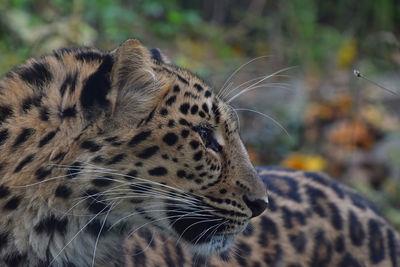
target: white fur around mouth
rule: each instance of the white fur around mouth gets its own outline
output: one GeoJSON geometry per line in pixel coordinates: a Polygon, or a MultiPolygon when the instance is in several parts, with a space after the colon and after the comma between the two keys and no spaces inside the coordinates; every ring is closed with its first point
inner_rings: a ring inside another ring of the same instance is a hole
{"type": "Polygon", "coordinates": [[[222,234],[220,235],[216,235],[211,238],[210,242],[205,243],[197,245],[193,248],[196,253],[197,254],[207,256],[211,254],[218,253],[228,250],[231,246],[235,236],[237,235],[233,234],[222,234]]]}

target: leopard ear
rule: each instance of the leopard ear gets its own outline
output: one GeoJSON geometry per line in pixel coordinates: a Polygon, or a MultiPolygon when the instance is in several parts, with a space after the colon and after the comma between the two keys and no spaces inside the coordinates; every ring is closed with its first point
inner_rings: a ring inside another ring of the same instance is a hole
{"type": "Polygon", "coordinates": [[[152,63],[151,60],[151,55],[147,49],[136,39],[129,39],[123,43],[120,47],[112,52],[114,55],[115,61],[112,72],[112,82],[119,90],[123,90],[127,87],[132,87],[141,88],[145,85],[153,82],[157,79],[151,68],[152,63]]]}
{"type": "Polygon", "coordinates": [[[114,59],[114,64],[111,75],[112,86],[113,88],[111,98],[115,101],[112,101],[113,105],[113,113],[118,112],[126,113],[124,115],[133,117],[133,113],[137,119],[142,115],[148,113],[155,104],[155,100],[158,96],[164,84],[153,69],[155,65],[150,52],[137,40],[133,39],[129,39],[118,48],[112,52],[114,59]]]}

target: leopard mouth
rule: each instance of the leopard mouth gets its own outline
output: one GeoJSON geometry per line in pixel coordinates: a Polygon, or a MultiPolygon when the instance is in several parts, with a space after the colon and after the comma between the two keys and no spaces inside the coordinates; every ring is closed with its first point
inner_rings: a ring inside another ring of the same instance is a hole
{"type": "Polygon", "coordinates": [[[185,208],[181,208],[177,209],[172,206],[168,206],[168,212],[167,212],[172,227],[178,236],[178,238],[183,240],[194,248],[198,253],[203,254],[222,251],[229,248],[234,238],[240,231],[232,233],[228,230],[228,224],[233,221],[229,219],[216,216],[204,210],[196,210],[194,213],[193,209],[185,208]]]}
{"type": "Polygon", "coordinates": [[[223,218],[219,218],[205,211],[196,211],[195,213],[189,209],[184,209],[180,208],[179,210],[175,209],[169,209],[168,214],[172,227],[179,236],[181,238],[187,242],[195,245],[198,244],[207,243],[211,241],[212,237],[218,235],[226,230],[226,226],[223,218]]]}

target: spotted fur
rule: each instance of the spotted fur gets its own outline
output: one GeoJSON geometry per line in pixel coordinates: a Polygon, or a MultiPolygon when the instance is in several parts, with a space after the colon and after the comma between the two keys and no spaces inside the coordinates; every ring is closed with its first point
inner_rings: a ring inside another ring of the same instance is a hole
{"type": "Polygon", "coordinates": [[[396,232],[382,216],[373,203],[361,197],[352,190],[323,174],[306,172],[274,167],[259,167],[257,171],[268,189],[269,199],[269,207],[262,215],[251,220],[244,231],[235,240],[231,248],[224,252],[203,257],[197,257],[183,245],[179,244],[163,235],[157,232],[144,229],[128,240],[127,247],[129,251],[126,255],[127,266],[288,266],[293,267],[324,266],[356,267],[361,266],[399,266],[400,253],[399,238],[396,232]]]}
{"type": "Polygon", "coordinates": [[[239,137],[238,126],[233,110],[214,94],[206,83],[189,72],[169,64],[158,49],[148,50],[135,40],[128,40],[114,51],[104,52],[90,48],[60,49],[49,55],[30,60],[5,75],[0,82],[0,266],[120,266],[124,264],[138,266],[190,266],[198,264],[259,266],[399,266],[399,237],[372,204],[344,186],[317,174],[274,169],[254,169],[239,137]],[[266,188],[270,191],[269,209],[258,217],[266,209],[266,188]],[[128,244],[122,241],[129,236],[128,244]]]}

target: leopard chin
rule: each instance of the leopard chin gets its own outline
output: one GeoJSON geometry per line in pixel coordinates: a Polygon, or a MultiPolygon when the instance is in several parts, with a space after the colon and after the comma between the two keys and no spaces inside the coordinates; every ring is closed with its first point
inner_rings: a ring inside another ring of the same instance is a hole
{"type": "Polygon", "coordinates": [[[233,242],[234,238],[246,228],[248,222],[240,224],[236,223],[233,220],[216,216],[204,210],[194,212],[187,209],[181,209],[169,208],[168,215],[170,219],[170,224],[175,233],[178,237],[178,241],[184,241],[191,249],[196,254],[202,256],[209,256],[212,254],[217,254],[228,250],[233,242]]]}
{"type": "Polygon", "coordinates": [[[192,251],[196,254],[200,256],[209,256],[212,254],[219,254],[229,250],[231,247],[236,236],[236,234],[217,234],[219,235],[215,235],[211,238],[210,239],[208,243],[204,243],[197,245],[194,247],[192,247],[192,251]]]}

